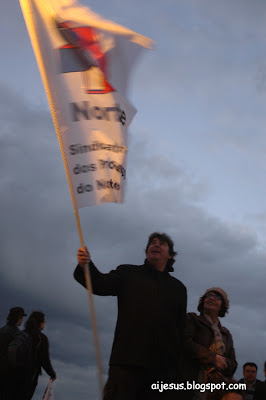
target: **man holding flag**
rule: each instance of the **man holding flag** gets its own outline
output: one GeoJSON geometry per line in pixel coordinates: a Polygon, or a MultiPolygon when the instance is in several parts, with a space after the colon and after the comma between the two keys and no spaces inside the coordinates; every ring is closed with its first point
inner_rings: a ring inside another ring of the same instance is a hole
{"type": "MultiPolygon", "coordinates": [[[[84,248],[81,226],[78,210],[83,207],[111,202],[122,202],[126,176],[127,140],[127,129],[137,111],[127,98],[127,89],[130,73],[143,47],[152,48],[151,40],[111,21],[106,20],[80,4],[75,0],[19,0],[44,85],[61,151],[70,191],[80,239],[81,247],[84,248]]],[[[101,365],[92,297],[89,290],[90,305],[99,375],[99,386],[102,387],[101,365]]],[[[170,306],[179,314],[174,316],[174,320],[179,317],[182,325],[185,306],[185,288],[177,295],[173,293],[173,297],[179,296],[183,299],[170,306]]],[[[166,271],[166,262],[162,270],[163,281],[171,286],[170,294],[175,286],[183,287],[181,283],[177,283],[166,271]]],[[[157,269],[152,267],[149,263],[142,270],[151,273],[156,282],[157,269]]],[[[170,332],[178,343],[182,329],[178,332],[170,332]]],[[[86,287],[90,290],[90,278],[86,271],[86,287]]],[[[85,260],[79,260],[84,264],[89,257],[87,252],[84,252],[85,260]]],[[[164,315],[162,300],[160,315],[164,315]]],[[[180,344],[176,343],[173,349],[179,348],[180,344]]],[[[158,329],[160,319],[156,318],[158,329]]],[[[153,349],[158,348],[155,342],[153,349]]],[[[167,303],[171,303],[167,295],[167,303]]],[[[170,246],[167,240],[162,240],[170,246]]],[[[129,399],[129,395],[122,400],[129,399]]],[[[159,352],[162,356],[165,352],[159,352]]]]}
{"type": "Polygon", "coordinates": [[[118,315],[110,362],[109,376],[104,391],[104,400],[129,400],[168,399],[177,398],[179,392],[174,390],[166,390],[162,393],[153,385],[159,382],[167,383],[176,382],[180,377],[178,368],[180,354],[182,350],[183,334],[186,312],[186,287],[179,281],[168,273],[173,271],[174,256],[178,253],[174,252],[174,245],[172,240],[168,235],[155,232],[150,235],[146,248],[146,258],[143,266],[121,265],[107,274],[100,273],[91,260],[89,250],[80,248],[78,252],[78,265],[74,273],[74,278],[86,288],[84,269],[89,264],[92,283],[93,293],[103,296],[110,295],[117,296],[118,302],[118,315]]]}

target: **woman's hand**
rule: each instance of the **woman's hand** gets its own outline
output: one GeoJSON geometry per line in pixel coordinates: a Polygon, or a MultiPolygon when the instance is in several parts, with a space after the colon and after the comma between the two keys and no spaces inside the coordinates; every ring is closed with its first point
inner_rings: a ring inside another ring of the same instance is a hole
{"type": "Polygon", "coordinates": [[[226,368],[227,368],[227,363],[225,357],[222,356],[217,354],[216,357],[216,364],[217,368],[222,370],[226,368]]]}

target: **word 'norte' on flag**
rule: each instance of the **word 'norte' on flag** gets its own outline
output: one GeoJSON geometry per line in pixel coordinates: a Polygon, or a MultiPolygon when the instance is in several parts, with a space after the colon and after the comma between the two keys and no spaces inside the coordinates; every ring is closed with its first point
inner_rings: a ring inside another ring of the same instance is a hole
{"type": "Polygon", "coordinates": [[[73,199],[77,208],[108,202],[123,202],[123,190],[126,178],[127,136],[127,129],[137,111],[127,99],[127,86],[129,74],[142,47],[151,48],[152,41],[128,29],[102,18],[74,0],[20,0],[21,6],[47,94],[63,157],[73,199]]]}

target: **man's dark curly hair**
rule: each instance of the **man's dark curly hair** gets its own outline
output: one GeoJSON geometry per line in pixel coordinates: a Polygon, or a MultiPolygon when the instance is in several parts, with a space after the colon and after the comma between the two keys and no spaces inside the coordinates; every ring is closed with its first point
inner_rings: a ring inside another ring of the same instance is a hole
{"type": "MultiPolygon", "coordinates": [[[[224,317],[227,312],[228,314],[228,309],[229,309],[226,305],[223,298],[222,297],[222,302],[221,307],[219,313],[219,317],[224,317]]],[[[197,308],[201,315],[204,311],[204,303],[206,296],[207,295],[204,295],[200,297],[198,305],[198,308],[197,308]]],[[[217,292],[219,295],[221,294],[217,292]]]]}
{"type": "Polygon", "coordinates": [[[172,267],[175,261],[174,257],[179,253],[174,250],[174,245],[173,241],[170,236],[165,233],[163,233],[153,232],[149,237],[147,245],[146,244],[145,254],[147,254],[148,249],[152,241],[156,238],[160,239],[159,240],[167,243],[169,248],[169,255],[173,257],[172,258],[168,260],[167,264],[166,265],[166,270],[170,272],[171,272],[175,269],[172,267]]]}

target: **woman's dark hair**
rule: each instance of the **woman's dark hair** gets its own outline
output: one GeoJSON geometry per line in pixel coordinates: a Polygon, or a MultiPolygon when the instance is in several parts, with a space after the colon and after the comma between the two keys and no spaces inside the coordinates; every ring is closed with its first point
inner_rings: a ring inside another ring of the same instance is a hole
{"type": "Polygon", "coordinates": [[[167,261],[166,269],[167,270],[171,272],[174,270],[172,266],[173,265],[175,261],[174,256],[176,256],[178,254],[174,249],[174,245],[173,241],[170,236],[166,235],[168,234],[155,232],[149,236],[148,242],[146,246],[145,253],[147,254],[148,249],[152,241],[156,238],[158,238],[160,241],[165,242],[168,244],[169,250],[169,255],[173,257],[167,261]]]}
{"type": "Polygon", "coordinates": [[[25,329],[28,333],[33,335],[41,333],[40,332],[40,327],[43,322],[45,322],[45,315],[43,312],[39,311],[33,311],[25,323],[25,329]]]}
{"type": "MultiPolygon", "coordinates": [[[[227,307],[223,298],[222,297],[222,302],[221,307],[219,313],[219,317],[224,317],[227,312],[228,314],[228,311],[229,307],[227,307]]],[[[207,295],[204,295],[200,297],[198,305],[198,308],[197,308],[201,315],[202,314],[204,313],[204,303],[206,296],[207,295]]],[[[218,291],[217,293],[219,294],[218,291]]]]}

